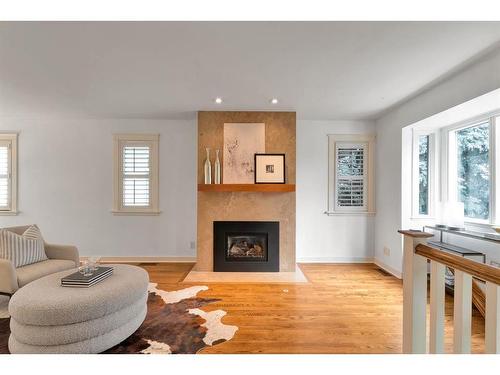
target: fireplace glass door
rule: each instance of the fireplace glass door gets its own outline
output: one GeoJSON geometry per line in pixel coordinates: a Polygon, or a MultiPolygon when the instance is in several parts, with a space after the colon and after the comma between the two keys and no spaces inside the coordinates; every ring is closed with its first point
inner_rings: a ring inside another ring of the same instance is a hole
{"type": "Polygon", "coordinates": [[[226,261],[267,261],[267,254],[268,242],[267,233],[226,233],[226,261]]]}

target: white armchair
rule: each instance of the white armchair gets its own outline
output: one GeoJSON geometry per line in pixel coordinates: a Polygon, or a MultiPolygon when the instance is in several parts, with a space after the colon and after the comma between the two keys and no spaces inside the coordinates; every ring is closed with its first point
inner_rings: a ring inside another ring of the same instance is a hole
{"type": "MultiPolygon", "coordinates": [[[[45,254],[50,259],[16,268],[9,260],[4,259],[0,259],[0,294],[10,296],[15,293],[18,289],[32,281],[53,273],[78,267],[79,263],[79,254],[78,250],[75,246],[50,244],[45,243],[45,254]]],[[[30,226],[21,226],[17,227],[3,228],[18,234],[22,234],[30,226]]]]}

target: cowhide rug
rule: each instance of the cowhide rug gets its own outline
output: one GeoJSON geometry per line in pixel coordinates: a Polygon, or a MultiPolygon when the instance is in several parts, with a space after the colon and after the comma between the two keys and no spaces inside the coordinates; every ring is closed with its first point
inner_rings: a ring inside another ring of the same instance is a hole
{"type": "MultiPolygon", "coordinates": [[[[132,353],[141,354],[183,354],[196,353],[207,346],[213,346],[232,339],[238,327],[224,324],[220,321],[227,313],[221,309],[205,313],[201,308],[206,305],[219,301],[219,299],[203,298],[196,297],[199,292],[209,288],[205,286],[195,286],[175,291],[165,291],[157,288],[157,284],[151,283],[149,287],[148,308],[146,319],[138,330],[126,340],[105,352],[112,354],[132,353]]],[[[0,354],[8,354],[8,339],[10,332],[9,324],[10,320],[7,310],[7,300],[3,298],[0,302],[0,354]]]]}

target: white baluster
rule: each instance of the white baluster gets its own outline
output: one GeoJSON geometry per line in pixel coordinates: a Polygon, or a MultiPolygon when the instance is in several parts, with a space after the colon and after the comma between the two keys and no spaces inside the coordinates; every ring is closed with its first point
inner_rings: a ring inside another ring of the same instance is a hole
{"type": "Polygon", "coordinates": [[[455,270],[454,301],[454,353],[470,353],[471,347],[471,325],[472,303],[472,276],[458,270],[455,270]]]}
{"type": "Polygon", "coordinates": [[[491,354],[500,354],[500,287],[494,283],[486,282],[486,301],[485,324],[485,339],[486,353],[491,354]]]}
{"type": "Polygon", "coordinates": [[[403,353],[409,354],[412,353],[426,353],[426,316],[427,294],[427,259],[418,255],[414,254],[414,248],[421,243],[426,243],[426,239],[416,238],[405,235],[404,240],[403,284],[403,353]]]}
{"type": "Polygon", "coordinates": [[[430,338],[429,349],[430,353],[444,353],[444,323],[445,301],[445,266],[435,261],[431,261],[430,301],[430,338]]]}

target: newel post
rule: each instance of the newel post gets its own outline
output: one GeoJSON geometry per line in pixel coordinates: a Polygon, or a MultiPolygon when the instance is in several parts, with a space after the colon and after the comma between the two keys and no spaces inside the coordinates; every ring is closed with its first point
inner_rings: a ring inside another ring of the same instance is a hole
{"type": "Polygon", "coordinates": [[[429,233],[414,231],[398,231],[404,235],[403,260],[403,353],[408,354],[414,353],[419,354],[426,353],[426,316],[427,294],[427,259],[414,253],[416,245],[428,243],[426,239],[433,236],[429,233]]]}

